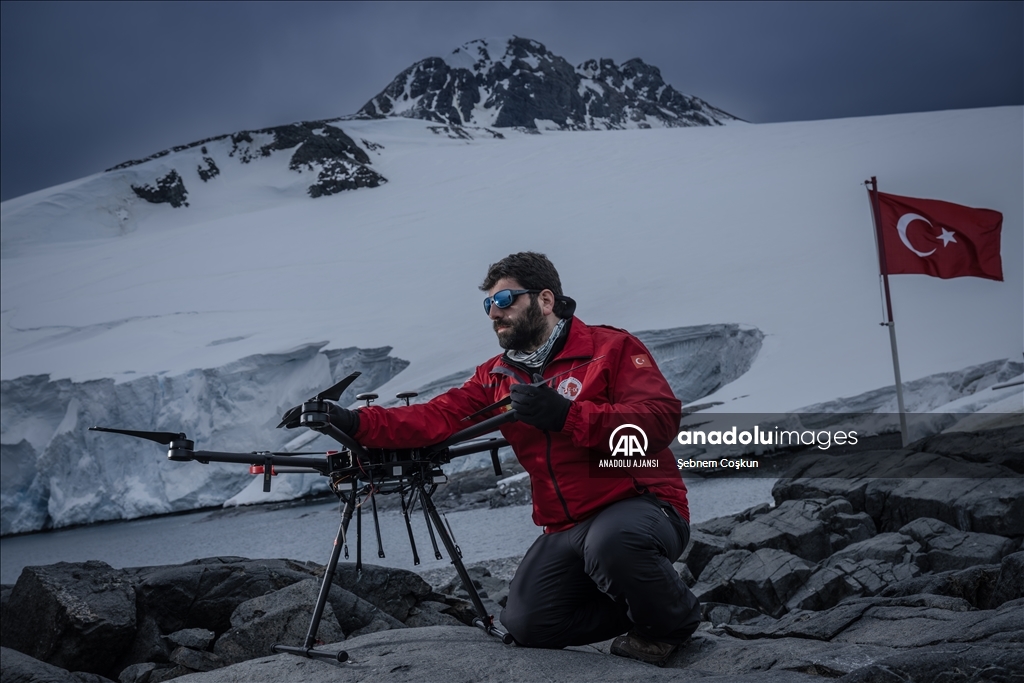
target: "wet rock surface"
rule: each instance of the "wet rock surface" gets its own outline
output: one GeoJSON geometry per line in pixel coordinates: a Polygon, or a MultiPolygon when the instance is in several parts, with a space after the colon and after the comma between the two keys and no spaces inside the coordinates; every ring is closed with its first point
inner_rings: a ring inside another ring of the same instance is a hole
{"type": "Polygon", "coordinates": [[[5,611],[2,632],[2,645],[18,650],[35,658],[65,669],[102,673],[110,670],[130,644],[136,628],[135,592],[131,581],[120,571],[98,561],[83,563],[61,563],[44,567],[30,567],[25,569],[13,589],[5,611]]]}
{"type": "Polygon", "coordinates": [[[981,564],[996,563],[1013,550],[1015,544],[1010,539],[991,534],[963,532],[948,524],[930,518],[922,518],[913,521],[901,528],[898,532],[911,537],[920,544],[926,556],[924,560],[930,570],[939,572],[949,570],[962,569],[981,564]]]}
{"type": "MultiPolygon", "coordinates": [[[[231,616],[231,628],[218,638],[214,647],[215,656],[223,663],[234,663],[263,656],[270,651],[274,643],[303,644],[310,621],[310,606],[316,603],[319,586],[315,580],[308,579],[279,590],[242,602],[231,616]]],[[[337,642],[345,639],[345,635],[329,602],[325,605],[318,637],[327,642],[337,642]]],[[[180,648],[170,657],[173,662],[201,671],[217,668],[211,661],[196,661],[203,666],[193,666],[173,656],[185,648],[180,648]]]]}
{"type": "MultiPolygon", "coordinates": [[[[156,683],[199,671],[208,671],[271,654],[272,644],[303,645],[320,589],[324,567],[288,560],[252,560],[236,557],[205,558],[184,565],[115,569],[101,562],[69,563],[26,568],[16,584],[5,593],[3,628],[3,681],[60,681],[65,674],[79,683],[111,679],[131,683],[156,683]]],[[[446,625],[462,628],[475,616],[465,601],[437,592],[419,576],[406,570],[366,565],[358,572],[353,564],[343,563],[337,568],[317,635],[319,645],[379,632],[416,626],[446,625]]]]}
{"type": "Polygon", "coordinates": [[[788,473],[773,488],[776,505],[788,500],[844,498],[856,512],[863,512],[870,516],[879,532],[895,532],[916,519],[928,518],[943,522],[961,531],[996,535],[1008,538],[1019,537],[1024,526],[1024,497],[1021,492],[1024,463],[1024,426],[1014,426],[980,432],[941,434],[911,444],[905,449],[881,449],[858,452],[855,457],[841,456],[823,458],[816,454],[795,458],[788,473]]]}
{"type": "MultiPolygon", "coordinates": [[[[1024,554],[1020,526],[984,522],[979,499],[964,499],[964,492],[1017,490],[995,502],[1010,514],[1021,502],[1020,476],[995,477],[966,486],[960,478],[867,478],[858,456],[842,478],[832,462],[828,479],[797,477],[780,480],[775,489],[776,507],[762,506],[694,526],[691,541],[676,569],[702,600],[704,623],[662,669],[609,655],[610,641],[553,652],[506,646],[469,625],[475,615],[452,566],[418,574],[384,567],[339,565],[319,633],[328,650],[348,652],[347,663],[269,654],[273,642],[302,645],[324,568],[294,561],[212,558],[178,566],[115,570],[99,563],[28,568],[4,599],[4,643],[3,660],[3,680],[101,681],[100,676],[129,683],[153,683],[174,679],[196,683],[263,680],[342,681],[440,681],[490,679],[499,671],[502,680],[689,681],[809,681],[830,678],[850,682],[1010,681],[1024,678],[1024,554]],[[87,629],[72,626],[88,614],[125,632],[106,636],[102,658],[87,629]],[[871,496],[884,485],[891,491],[915,491],[909,509],[871,496]],[[63,635],[60,648],[47,647],[41,634],[56,629],[63,635]],[[913,510],[933,512],[947,517],[915,515],[913,510]]],[[[472,564],[467,570],[487,610],[499,617],[521,556],[472,564]]],[[[1021,439],[1014,435],[981,433],[968,440],[960,433],[949,443],[933,437],[925,442],[940,457],[967,462],[958,452],[973,453],[995,446],[1018,458],[1021,439]]],[[[457,488],[459,496],[479,496],[473,482],[457,488]]]]}

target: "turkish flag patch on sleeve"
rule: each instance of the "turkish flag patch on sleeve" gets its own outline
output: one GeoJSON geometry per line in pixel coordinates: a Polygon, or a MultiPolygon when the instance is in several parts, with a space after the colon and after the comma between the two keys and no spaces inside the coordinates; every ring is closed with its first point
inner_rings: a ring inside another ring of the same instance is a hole
{"type": "Polygon", "coordinates": [[[644,354],[639,355],[635,355],[631,357],[634,366],[638,368],[642,368],[651,367],[652,363],[649,357],[644,354]]]}

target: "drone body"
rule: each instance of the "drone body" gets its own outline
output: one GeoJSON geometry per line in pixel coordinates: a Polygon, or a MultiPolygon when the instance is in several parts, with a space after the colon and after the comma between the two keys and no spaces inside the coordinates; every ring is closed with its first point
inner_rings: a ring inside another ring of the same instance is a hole
{"type": "MultiPolygon", "coordinates": [[[[331,489],[344,503],[341,523],[304,645],[300,647],[273,645],[273,651],[346,662],[347,653],[315,650],[316,636],[336,566],[343,549],[348,558],[347,529],[355,512],[357,523],[357,572],[361,572],[361,516],[363,505],[369,500],[375,522],[379,558],[384,554],[377,517],[376,494],[396,494],[400,496],[414,562],[418,565],[419,559],[409,516],[419,501],[436,558],[443,558],[435,538],[440,537],[478,614],[474,624],[509,645],[511,637],[494,626],[493,617],[488,614],[462,562],[461,552],[443,523],[431,497],[437,485],[448,481],[440,466],[456,457],[489,450],[496,475],[501,473],[497,450],[509,444],[499,437],[465,444],[516,419],[515,411],[508,411],[459,432],[441,443],[412,449],[367,449],[332,422],[332,414],[339,410],[335,402],[360,374],[356,372],[285,413],[278,427],[306,427],[330,437],[344,446],[344,450],[319,453],[298,453],[259,451],[244,453],[195,450],[195,444],[183,433],[142,431],[91,426],[92,431],[115,433],[144,439],[168,446],[168,459],[177,462],[223,462],[249,465],[251,474],[263,474],[263,490],[269,493],[273,476],[285,473],[317,473],[330,479],[331,489]]],[[[416,392],[402,392],[397,397],[408,403],[416,392]]],[[[377,395],[361,394],[359,400],[373,401],[377,395]]]]}

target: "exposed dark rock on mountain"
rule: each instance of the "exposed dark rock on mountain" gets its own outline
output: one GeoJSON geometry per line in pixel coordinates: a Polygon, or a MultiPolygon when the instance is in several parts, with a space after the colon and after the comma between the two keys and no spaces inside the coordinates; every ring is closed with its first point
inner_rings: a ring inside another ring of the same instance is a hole
{"type": "MultiPolygon", "coordinates": [[[[992,385],[1008,381],[1024,373],[1024,363],[1013,359],[999,359],[951,371],[937,373],[903,383],[905,393],[926,396],[931,393],[933,398],[917,404],[909,416],[912,440],[939,432],[960,418],[955,413],[922,415],[944,403],[973,394],[992,385]],[[915,423],[928,427],[927,432],[914,437],[915,423]]],[[[892,406],[896,395],[894,384],[854,395],[800,407],[802,425],[810,429],[827,426],[832,423],[831,413],[863,414],[892,412],[885,406],[892,406]]],[[[965,456],[988,456],[993,453],[991,440],[975,444],[973,453],[966,451],[964,442],[977,442],[970,435],[957,439],[950,435],[942,435],[938,440],[947,448],[965,456]]],[[[947,454],[924,443],[919,450],[940,454],[947,454]]],[[[1017,471],[1024,471],[1024,462],[1017,461],[1017,471]]],[[[893,431],[899,431],[894,416],[893,431]]],[[[1006,414],[1006,418],[1013,420],[1013,414],[1006,414]]]]}
{"type": "Polygon", "coordinates": [[[151,203],[169,203],[172,207],[177,208],[188,205],[187,198],[187,192],[181,176],[173,169],[164,176],[158,179],[156,187],[147,184],[130,186],[137,196],[151,203]]]}
{"type": "Polygon", "coordinates": [[[220,170],[213,159],[207,155],[208,153],[207,149],[204,145],[201,150],[204,156],[202,157],[203,165],[197,166],[197,171],[201,179],[206,182],[220,174],[220,170]]]}
{"type": "Polygon", "coordinates": [[[433,57],[422,60],[400,73],[384,90],[366,104],[356,116],[367,118],[394,116],[423,119],[458,126],[471,124],[496,127],[534,129],[540,126],[568,130],[588,130],[719,125],[737,119],[698,98],[684,95],[665,83],[658,68],[634,58],[618,66],[611,59],[589,60],[575,68],[538,42],[526,38],[515,37],[505,40],[473,40],[444,58],[433,57]]]}
{"type": "MultiPolygon", "coordinates": [[[[149,161],[201,147],[202,163],[195,168],[203,183],[221,174],[221,170],[212,157],[210,149],[216,143],[231,143],[226,155],[246,164],[258,159],[271,156],[274,152],[294,149],[288,168],[299,173],[306,171],[317,173],[317,179],[307,189],[311,197],[327,196],[341,191],[363,187],[376,187],[388,180],[370,168],[371,161],[367,153],[339,128],[333,124],[341,119],[332,119],[298,123],[213,137],[159,152],[143,159],[128,161],[106,170],[111,171],[139,165],[149,161]]],[[[167,174],[157,180],[157,188],[147,184],[131,187],[139,197],[153,203],[169,203],[174,207],[188,206],[187,191],[182,175],[172,168],[167,174]]]]}

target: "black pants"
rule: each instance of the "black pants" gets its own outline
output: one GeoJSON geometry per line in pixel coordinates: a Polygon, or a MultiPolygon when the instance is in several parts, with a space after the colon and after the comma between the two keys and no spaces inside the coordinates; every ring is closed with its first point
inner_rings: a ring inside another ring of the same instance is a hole
{"type": "Polygon", "coordinates": [[[529,549],[512,580],[506,606],[499,619],[521,646],[555,648],[604,641],[634,628],[644,637],[663,642],[682,643],[696,630],[700,620],[700,604],[672,566],[689,541],[689,527],[672,507],[647,494],[612,504],[593,517],[565,531],[542,535],[529,549]]]}

